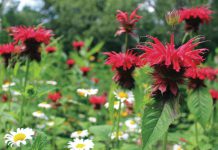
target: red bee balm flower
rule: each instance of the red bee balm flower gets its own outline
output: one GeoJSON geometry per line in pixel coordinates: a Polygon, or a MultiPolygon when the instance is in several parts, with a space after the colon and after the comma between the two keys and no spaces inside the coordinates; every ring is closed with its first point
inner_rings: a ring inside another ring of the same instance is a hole
{"type": "Polygon", "coordinates": [[[11,43],[8,44],[0,45],[0,56],[1,54],[4,58],[5,64],[5,66],[8,66],[9,60],[10,59],[12,54],[19,53],[21,51],[21,47],[19,46],[15,46],[11,43]]]}
{"type": "Polygon", "coordinates": [[[212,80],[210,81],[215,80],[217,73],[217,71],[212,68],[208,67],[204,68],[190,68],[186,70],[185,75],[190,80],[189,83],[189,87],[195,89],[200,87],[205,86],[204,81],[205,79],[212,80]]]}
{"type": "Polygon", "coordinates": [[[54,102],[56,102],[62,97],[60,92],[55,92],[53,93],[49,93],[48,95],[48,99],[49,99],[54,102]]]}
{"type": "Polygon", "coordinates": [[[89,67],[81,67],[80,70],[83,74],[83,76],[87,76],[89,71],[92,69],[89,67]]]}
{"type": "Polygon", "coordinates": [[[107,52],[103,53],[109,56],[105,64],[110,65],[112,66],[112,70],[116,70],[116,73],[114,77],[113,78],[115,81],[117,83],[122,87],[126,89],[130,89],[134,88],[134,79],[132,76],[132,74],[134,70],[136,67],[140,67],[142,66],[142,62],[139,56],[137,56],[134,54],[133,54],[131,50],[129,50],[125,53],[107,52]]]}
{"type": "Polygon", "coordinates": [[[199,7],[187,8],[180,10],[180,22],[184,21],[185,19],[186,25],[185,27],[186,31],[194,30],[192,31],[197,32],[199,28],[200,22],[201,24],[205,23],[209,23],[210,19],[211,21],[211,17],[210,15],[214,12],[210,10],[206,7],[203,6],[199,7]]]}
{"type": "Polygon", "coordinates": [[[210,89],[209,91],[211,95],[211,96],[215,102],[216,99],[217,101],[218,99],[218,91],[213,89],[210,89]]]}
{"type": "Polygon", "coordinates": [[[56,47],[49,46],[47,47],[46,48],[46,52],[48,53],[52,53],[56,51],[56,47]]]}
{"type": "Polygon", "coordinates": [[[82,41],[73,41],[72,44],[73,48],[77,50],[79,50],[84,46],[84,42],[82,41]]]}
{"type": "Polygon", "coordinates": [[[18,27],[13,27],[9,28],[10,33],[11,31],[11,36],[13,36],[15,43],[18,43],[20,40],[25,46],[26,47],[24,52],[22,52],[23,55],[30,56],[28,57],[32,60],[35,60],[40,61],[41,59],[41,57],[39,49],[41,43],[48,44],[49,44],[51,36],[53,36],[52,32],[51,30],[47,30],[42,27],[35,28],[33,27],[25,27],[22,26],[18,27]]]}
{"type": "Polygon", "coordinates": [[[66,62],[66,63],[70,69],[71,68],[74,66],[75,62],[73,59],[68,59],[66,62]]]}
{"type": "Polygon", "coordinates": [[[168,92],[170,91],[173,95],[177,95],[177,91],[178,89],[177,84],[182,83],[183,83],[183,79],[185,70],[190,67],[196,67],[196,65],[200,64],[203,60],[202,56],[200,54],[204,52],[207,49],[201,48],[203,49],[195,49],[201,42],[197,41],[200,39],[194,38],[191,39],[186,43],[177,48],[175,48],[174,40],[174,36],[172,34],[171,38],[171,42],[166,44],[167,45],[162,44],[158,39],[150,36],[146,36],[154,41],[154,43],[150,42],[147,42],[146,45],[140,45],[137,47],[145,52],[145,53],[141,55],[142,60],[143,58],[144,63],[148,63],[150,66],[154,68],[154,71],[153,76],[155,81],[153,85],[153,93],[154,95],[159,93],[160,91],[163,95],[163,93],[168,92]]]}
{"type": "Polygon", "coordinates": [[[136,8],[130,15],[129,17],[127,12],[125,12],[118,10],[117,13],[116,18],[117,20],[120,24],[119,30],[115,33],[116,37],[118,34],[118,36],[122,34],[123,33],[127,33],[133,36],[135,36],[135,33],[134,35],[133,31],[135,28],[136,21],[137,22],[143,17],[136,14],[138,10],[138,8],[136,8]]]}
{"type": "Polygon", "coordinates": [[[89,98],[89,102],[95,107],[93,108],[97,110],[101,109],[101,106],[106,103],[106,96],[102,95],[103,96],[92,96],[89,98]]]}

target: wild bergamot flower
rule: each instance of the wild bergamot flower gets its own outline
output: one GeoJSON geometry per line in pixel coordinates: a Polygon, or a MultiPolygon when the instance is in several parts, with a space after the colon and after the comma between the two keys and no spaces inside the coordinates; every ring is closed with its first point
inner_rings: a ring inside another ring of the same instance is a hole
{"type": "Polygon", "coordinates": [[[93,144],[92,140],[86,139],[87,140],[81,139],[77,139],[76,137],[73,142],[69,141],[71,142],[68,142],[68,148],[71,150],[89,150],[93,148],[94,148],[94,142],[93,144]]]}
{"type": "Polygon", "coordinates": [[[11,147],[14,146],[19,147],[22,145],[20,144],[26,145],[27,141],[28,140],[32,140],[32,136],[34,135],[34,131],[30,128],[18,128],[17,131],[10,131],[10,133],[5,135],[5,143],[11,146],[11,147]]]}

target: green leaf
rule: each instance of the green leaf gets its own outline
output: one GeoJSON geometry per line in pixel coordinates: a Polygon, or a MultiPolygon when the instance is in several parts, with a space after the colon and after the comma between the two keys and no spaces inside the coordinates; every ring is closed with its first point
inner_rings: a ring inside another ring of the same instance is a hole
{"type": "Polygon", "coordinates": [[[37,135],[35,139],[34,138],[34,142],[32,146],[31,145],[31,150],[39,150],[43,149],[46,150],[47,149],[47,145],[48,143],[46,135],[42,132],[37,132],[37,135]]]}
{"type": "Polygon", "coordinates": [[[108,125],[100,125],[96,126],[93,126],[89,128],[89,131],[94,134],[95,140],[98,141],[107,141],[109,137],[109,133],[110,134],[112,130],[112,126],[108,125]]]}
{"type": "Polygon", "coordinates": [[[195,117],[197,121],[199,121],[201,125],[205,126],[209,120],[210,117],[212,112],[213,106],[213,102],[211,97],[208,91],[208,89],[204,88],[199,88],[201,89],[197,89],[191,93],[188,99],[188,106],[191,112],[195,117]]]}
{"type": "Polygon", "coordinates": [[[101,42],[98,44],[93,48],[86,54],[86,58],[88,58],[99,51],[100,51],[104,44],[104,42],[101,42]]]}
{"type": "Polygon", "coordinates": [[[176,99],[169,99],[165,102],[162,101],[164,100],[155,100],[155,102],[148,107],[145,108],[142,123],[142,131],[143,145],[143,149],[146,150],[147,150],[149,146],[153,144],[163,136],[165,132],[167,132],[168,129],[170,125],[174,120],[177,116],[177,112],[173,109],[177,101],[176,99]],[[174,105],[171,104],[175,103],[174,104],[174,105]]]}

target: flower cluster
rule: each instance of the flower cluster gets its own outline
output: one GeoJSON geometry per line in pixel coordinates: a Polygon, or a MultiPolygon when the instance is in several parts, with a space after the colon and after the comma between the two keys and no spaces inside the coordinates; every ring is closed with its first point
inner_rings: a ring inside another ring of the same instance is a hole
{"type": "Polygon", "coordinates": [[[205,79],[212,80],[210,81],[215,80],[215,79],[217,75],[217,71],[215,69],[208,67],[204,67],[206,68],[190,68],[186,70],[185,75],[188,79],[189,77],[189,87],[193,89],[199,88],[200,87],[205,86],[204,81],[205,79]]]}
{"type": "Polygon", "coordinates": [[[135,54],[133,54],[133,51],[129,50],[125,53],[107,52],[103,53],[108,56],[108,57],[105,64],[107,65],[111,65],[112,66],[112,70],[116,70],[116,73],[114,77],[113,78],[115,81],[117,83],[122,87],[126,89],[130,89],[134,88],[135,84],[134,83],[134,79],[132,75],[132,74],[136,67],[140,67],[142,66],[142,62],[140,58],[140,57],[135,54]]]}
{"type": "Polygon", "coordinates": [[[146,36],[155,42],[151,43],[153,42],[148,42],[144,45],[140,45],[137,47],[145,52],[141,56],[145,64],[149,64],[154,70],[153,76],[154,78],[153,90],[152,94],[157,94],[161,91],[161,94],[170,92],[174,95],[177,95],[178,89],[178,84],[179,84],[183,83],[184,75],[186,69],[195,67],[200,64],[203,60],[202,53],[208,49],[204,49],[206,48],[196,49],[196,47],[202,42],[199,42],[199,38],[193,38],[191,39],[186,43],[177,48],[175,48],[174,37],[175,36],[171,35],[171,41],[165,45],[162,43],[156,38],[150,36],[146,36]]]}
{"type": "Polygon", "coordinates": [[[83,46],[84,48],[84,44],[85,45],[83,41],[74,41],[73,40],[72,45],[75,50],[80,50],[83,46]]]}
{"type": "Polygon", "coordinates": [[[136,8],[129,16],[127,12],[125,12],[118,10],[117,13],[116,18],[119,23],[120,23],[120,27],[118,31],[114,34],[117,35],[118,35],[118,36],[124,33],[127,33],[133,36],[135,36],[135,33],[134,35],[133,31],[135,28],[136,21],[137,22],[143,17],[138,15],[137,14],[138,8],[136,8]]]}
{"type": "Polygon", "coordinates": [[[199,28],[199,25],[205,23],[209,23],[209,22],[211,19],[211,14],[214,12],[210,10],[206,7],[202,6],[201,7],[185,8],[180,10],[180,22],[185,21],[186,23],[185,30],[188,31],[193,30],[191,31],[197,32],[199,28]]]}
{"type": "Polygon", "coordinates": [[[71,138],[75,138],[73,142],[69,141],[71,142],[68,142],[68,148],[71,150],[89,150],[93,148],[94,148],[94,142],[93,144],[92,140],[88,139],[83,139],[86,138],[90,135],[89,134],[88,130],[78,130],[80,131],[76,131],[71,134],[71,138]]]}
{"type": "Polygon", "coordinates": [[[97,110],[101,109],[101,106],[105,104],[107,100],[106,101],[106,96],[104,95],[100,96],[92,96],[89,98],[89,102],[93,105],[94,109],[97,110]]]}
{"type": "Polygon", "coordinates": [[[20,42],[21,42],[21,44],[25,46],[25,50],[23,51],[22,51],[21,55],[26,56],[27,56],[32,60],[40,61],[41,59],[41,54],[39,50],[40,45],[41,43],[48,44],[49,44],[50,40],[50,39],[53,35],[51,30],[46,30],[45,28],[41,27],[36,28],[34,27],[28,27],[20,26],[18,27],[10,27],[9,30],[11,37],[12,35],[15,42],[14,43],[16,44],[20,42]]]}
{"type": "Polygon", "coordinates": [[[218,91],[214,89],[210,89],[209,91],[211,95],[211,97],[212,97],[214,101],[218,100],[218,91]]]}
{"type": "Polygon", "coordinates": [[[46,52],[49,53],[53,53],[57,50],[56,47],[51,46],[47,46],[49,47],[46,47],[46,52]]]}

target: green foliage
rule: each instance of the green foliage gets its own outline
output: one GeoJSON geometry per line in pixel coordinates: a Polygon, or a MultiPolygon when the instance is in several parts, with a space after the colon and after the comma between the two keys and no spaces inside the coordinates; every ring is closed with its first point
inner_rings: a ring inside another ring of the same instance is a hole
{"type": "Polygon", "coordinates": [[[188,106],[192,114],[194,114],[195,117],[197,121],[198,121],[204,126],[208,123],[209,119],[210,119],[213,108],[213,102],[211,97],[209,93],[207,88],[200,88],[195,90],[189,95],[188,100],[188,106]]]}
{"type": "Polygon", "coordinates": [[[149,148],[149,146],[150,146],[156,142],[166,133],[168,129],[170,124],[174,121],[175,118],[177,118],[177,110],[174,110],[175,108],[176,99],[168,99],[168,101],[166,102],[157,100],[152,104],[146,107],[144,111],[142,122],[142,129],[143,149],[145,150],[149,148]]]}

